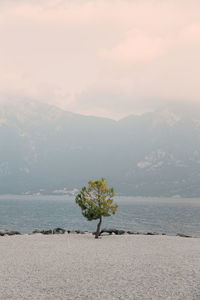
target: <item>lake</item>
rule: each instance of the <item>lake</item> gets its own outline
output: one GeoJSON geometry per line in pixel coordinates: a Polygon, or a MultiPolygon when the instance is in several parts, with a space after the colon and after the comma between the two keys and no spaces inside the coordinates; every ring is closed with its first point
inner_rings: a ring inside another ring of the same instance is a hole
{"type": "MultiPolygon", "coordinates": [[[[198,237],[200,237],[200,199],[172,198],[158,198],[126,197],[115,197],[115,201],[119,206],[118,211],[115,216],[104,218],[102,227],[115,228],[140,232],[152,232],[165,233],[171,235],[178,233],[182,233],[198,237]]],[[[47,229],[52,229],[56,227],[60,227],[71,230],[76,229],[94,231],[96,227],[96,221],[86,221],[81,213],[80,208],[74,203],[74,197],[68,196],[28,196],[0,195],[0,228],[4,228],[8,229],[17,230],[23,233],[29,233],[38,228],[47,229]]]]}

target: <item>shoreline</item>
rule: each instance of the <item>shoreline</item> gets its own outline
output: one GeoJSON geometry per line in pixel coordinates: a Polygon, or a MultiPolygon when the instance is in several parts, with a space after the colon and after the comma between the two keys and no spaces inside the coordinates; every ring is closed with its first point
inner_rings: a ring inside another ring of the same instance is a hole
{"type": "MultiPolygon", "coordinates": [[[[4,228],[0,228],[0,237],[3,236],[25,235],[32,235],[36,234],[49,235],[58,235],[67,233],[68,234],[80,234],[78,235],[87,234],[94,234],[94,232],[81,230],[68,230],[63,228],[57,227],[58,228],[50,229],[35,229],[34,231],[27,233],[22,233],[19,231],[6,229],[4,228]]],[[[100,236],[111,235],[133,235],[154,236],[176,236],[184,238],[200,238],[200,237],[190,235],[183,233],[169,234],[165,233],[153,232],[137,232],[129,230],[115,229],[116,228],[109,229],[111,228],[105,229],[105,228],[101,230],[100,236]]]]}

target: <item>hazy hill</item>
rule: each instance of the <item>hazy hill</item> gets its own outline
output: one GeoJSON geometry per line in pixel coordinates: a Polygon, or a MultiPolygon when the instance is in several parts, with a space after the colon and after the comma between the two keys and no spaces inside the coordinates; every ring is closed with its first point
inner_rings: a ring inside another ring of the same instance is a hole
{"type": "Polygon", "coordinates": [[[200,196],[200,114],[198,109],[190,110],[186,108],[159,111],[152,113],[147,113],[141,116],[129,116],[118,121],[102,118],[86,116],[70,113],[49,105],[28,101],[20,104],[9,104],[0,106],[0,193],[9,193],[36,192],[42,189],[49,193],[57,189],[61,189],[65,187],[69,189],[81,187],[89,180],[105,176],[118,192],[124,194],[154,196],[170,196],[174,195],[191,196],[200,196]]]}

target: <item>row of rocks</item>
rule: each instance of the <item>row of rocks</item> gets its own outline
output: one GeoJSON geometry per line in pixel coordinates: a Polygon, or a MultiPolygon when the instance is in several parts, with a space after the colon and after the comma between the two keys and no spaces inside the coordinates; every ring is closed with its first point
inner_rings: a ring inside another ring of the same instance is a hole
{"type": "MultiPolygon", "coordinates": [[[[134,235],[132,234],[139,235],[160,235],[159,233],[153,232],[142,233],[140,232],[129,231],[114,229],[102,229],[100,233],[100,235],[110,234],[108,235],[114,234],[118,235],[129,234],[134,235]]],[[[160,234],[163,235],[167,235],[164,233],[160,234]]]]}
{"type": "Polygon", "coordinates": [[[9,236],[14,235],[20,235],[21,233],[17,231],[10,230],[4,229],[0,229],[0,236],[9,235],[9,236]]]}
{"type": "MultiPolygon", "coordinates": [[[[166,235],[166,233],[149,232],[145,233],[140,232],[128,231],[116,229],[102,229],[100,233],[100,236],[107,235],[113,235],[111,234],[120,235],[128,234],[133,235],[166,235]]],[[[88,233],[88,231],[74,230],[67,230],[60,228],[56,228],[52,230],[44,230],[38,229],[33,231],[33,234],[37,233],[48,234],[64,234],[65,232],[69,234],[83,234],[88,233]]],[[[176,236],[183,237],[191,237],[191,236],[179,233],[177,233],[176,236]]],[[[94,235],[96,232],[91,233],[94,235]]]]}
{"type": "MultiPolygon", "coordinates": [[[[32,234],[36,234],[38,233],[46,235],[57,234],[62,234],[66,233],[70,234],[83,234],[88,233],[88,231],[76,230],[66,230],[62,228],[57,227],[57,228],[47,230],[41,229],[37,229],[32,232],[32,234]]],[[[150,232],[145,233],[130,231],[121,230],[117,229],[106,229],[106,228],[101,230],[100,235],[113,235],[111,234],[120,235],[128,234],[133,235],[166,235],[166,233],[162,233],[150,232]]],[[[0,236],[2,236],[9,235],[7,236],[16,235],[20,235],[21,233],[17,231],[10,230],[4,229],[0,229],[0,236]]],[[[176,236],[182,237],[186,237],[188,238],[193,236],[186,235],[181,233],[177,233],[176,236]]],[[[95,232],[92,233],[95,234],[95,232]]]]}
{"type": "Polygon", "coordinates": [[[32,232],[34,234],[39,233],[47,235],[52,234],[63,234],[67,231],[64,229],[60,228],[56,228],[52,230],[37,229],[32,232]]]}
{"type": "Polygon", "coordinates": [[[47,235],[52,234],[61,234],[68,233],[68,234],[70,233],[83,234],[87,232],[88,231],[74,230],[75,231],[70,230],[66,230],[62,228],[56,228],[52,230],[50,229],[51,230],[37,229],[32,232],[32,234],[34,234],[39,233],[47,235]]]}
{"type": "MultiPolygon", "coordinates": [[[[131,231],[127,231],[115,229],[103,229],[102,231],[101,229],[100,235],[107,234],[111,235],[112,234],[121,235],[126,234],[145,235],[166,235],[166,233],[149,232],[145,233],[131,231]]],[[[188,238],[193,236],[186,235],[181,233],[177,233],[176,236],[182,237],[186,237],[188,238]]]]}

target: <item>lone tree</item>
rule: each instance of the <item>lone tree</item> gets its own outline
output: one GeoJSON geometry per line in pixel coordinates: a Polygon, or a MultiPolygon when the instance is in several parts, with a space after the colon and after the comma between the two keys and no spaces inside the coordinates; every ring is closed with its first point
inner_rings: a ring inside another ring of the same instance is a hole
{"type": "Polygon", "coordinates": [[[107,184],[107,182],[103,177],[102,179],[95,181],[89,181],[87,187],[84,186],[76,197],[75,202],[81,207],[83,216],[89,220],[89,221],[94,220],[99,220],[95,234],[95,238],[98,238],[100,234],[100,229],[103,217],[107,217],[110,216],[115,213],[118,207],[116,204],[113,204],[114,190],[113,188],[109,188],[107,184]]]}

